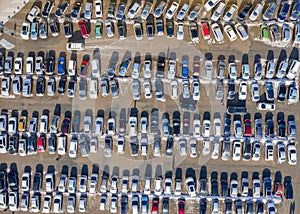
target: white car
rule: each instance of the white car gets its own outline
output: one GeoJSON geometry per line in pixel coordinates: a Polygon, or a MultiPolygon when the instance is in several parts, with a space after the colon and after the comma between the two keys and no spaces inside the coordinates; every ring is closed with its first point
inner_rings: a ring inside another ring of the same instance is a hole
{"type": "Polygon", "coordinates": [[[76,191],[76,177],[70,177],[68,184],[68,193],[75,193],[76,191]]]}
{"type": "Polygon", "coordinates": [[[111,179],[110,193],[111,193],[115,194],[118,190],[118,176],[114,175],[113,175],[111,179]]]}
{"type": "Polygon", "coordinates": [[[143,85],[145,96],[146,99],[151,99],[152,97],[152,96],[151,81],[147,80],[144,80],[143,85]]]}
{"type": "Polygon", "coordinates": [[[281,61],[279,65],[277,70],[276,77],[279,78],[279,79],[284,77],[287,71],[289,63],[288,64],[288,60],[285,60],[281,61]]]}
{"type": "Polygon", "coordinates": [[[271,60],[267,61],[267,63],[265,73],[265,77],[269,79],[273,78],[275,73],[276,65],[274,61],[273,60],[269,61],[271,60]]]}
{"type": "Polygon", "coordinates": [[[79,188],[78,188],[80,193],[86,193],[87,191],[87,176],[85,175],[81,175],[79,181],[79,188]]]}
{"type": "Polygon", "coordinates": [[[115,119],[113,118],[109,118],[107,124],[107,134],[112,136],[115,135],[115,119]]]}
{"type": "Polygon", "coordinates": [[[193,139],[190,139],[190,157],[192,158],[196,158],[197,156],[197,142],[195,138],[191,138],[193,139]]]}
{"type": "Polygon", "coordinates": [[[40,123],[39,130],[40,133],[47,133],[48,131],[48,116],[46,115],[42,115],[40,119],[40,123]]]}
{"type": "Polygon", "coordinates": [[[238,23],[235,25],[235,29],[237,33],[238,34],[240,39],[243,41],[247,40],[249,37],[249,36],[245,28],[242,24],[238,23]]]}
{"type": "Polygon", "coordinates": [[[165,178],[164,193],[166,195],[168,195],[172,193],[172,178],[167,177],[165,178]]]}
{"type": "Polygon", "coordinates": [[[199,3],[192,9],[194,10],[191,10],[188,16],[188,20],[190,21],[194,21],[196,19],[202,8],[202,7],[199,3]]]}
{"type": "Polygon", "coordinates": [[[53,173],[47,173],[45,177],[45,182],[46,186],[45,184],[45,189],[47,193],[51,193],[54,189],[54,177],[53,173]]]}
{"type": "Polygon", "coordinates": [[[177,19],[179,20],[183,20],[186,15],[187,12],[189,8],[189,5],[188,4],[184,4],[178,12],[177,15],[177,19]]]}
{"type": "Polygon", "coordinates": [[[241,122],[238,118],[237,120],[234,120],[234,129],[235,137],[238,138],[242,137],[242,127],[241,122]]]}
{"type": "Polygon", "coordinates": [[[214,159],[218,159],[219,155],[220,148],[220,144],[219,140],[214,140],[212,146],[211,158],[214,159]]]}
{"type": "Polygon", "coordinates": [[[72,158],[76,158],[77,156],[77,140],[75,139],[70,141],[69,153],[69,157],[72,158]]]}
{"type": "Polygon", "coordinates": [[[22,176],[21,187],[22,191],[29,191],[30,189],[30,181],[31,183],[30,177],[30,173],[26,172],[24,172],[22,176]]]}
{"type": "Polygon", "coordinates": [[[248,64],[242,64],[242,79],[247,80],[249,80],[250,76],[250,65],[248,64]]]}
{"type": "Polygon", "coordinates": [[[202,136],[205,137],[209,137],[210,135],[210,120],[206,119],[204,121],[203,119],[202,132],[202,136]]]}
{"type": "Polygon", "coordinates": [[[179,6],[180,5],[176,2],[172,2],[172,3],[171,5],[167,11],[165,16],[167,19],[171,19],[173,17],[177,10],[179,6]]]}
{"type": "Polygon", "coordinates": [[[151,70],[152,62],[149,60],[145,60],[144,65],[144,72],[143,70],[144,74],[144,78],[151,78],[151,70]]]}
{"type": "Polygon", "coordinates": [[[132,88],[133,100],[140,100],[140,87],[139,80],[135,80],[133,81],[132,82],[132,88]]]}
{"type": "Polygon", "coordinates": [[[124,154],[124,147],[125,141],[124,137],[118,137],[117,142],[117,153],[120,154],[124,154]]]}
{"type": "Polygon", "coordinates": [[[253,197],[255,198],[259,198],[260,196],[260,191],[261,193],[260,186],[260,180],[258,179],[253,179],[252,182],[253,186],[252,184],[253,188],[252,187],[253,191],[253,197]]]}
{"type": "Polygon", "coordinates": [[[194,119],[193,122],[193,136],[197,138],[201,137],[200,128],[200,120],[198,119],[194,119]]]}
{"type": "Polygon", "coordinates": [[[239,85],[239,100],[246,100],[247,96],[247,82],[245,81],[241,81],[239,85]]]}
{"type": "Polygon", "coordinates": [[[214,123],[214,137],[221,137],[221,122],[220,118],[214,118],[213,125],[214,123]]]}
{"type": "Polygon", "coordinates": [[[23,74],[23,58],[21,57],[17,57],[14,62],[14,74],[21,74],[19,75],[23,74]]]}
{"type": "Polygon", "coordinates": [[[146,20],[149,15],[149,14],[152,9],[153,3],[151,1],[147,1],[147,3],[146,3],[141,15],[141,18],[144,20],[146,20]]]}
{"type": "Polygon", "coordinates": [[[43,74],[44,70],[43,56],[42,58],[42,56],[38,56],[37,58],[36,56],[35,65],[35,70],[36,74],[43,74]]]}
{"type": "Polygon", "coordinates": [[[212,21],[217,22],[223,13],[226,7],[225,3],[221,2],[218,4],[218,5],[217,9],[213,11],[215,12],[212,13],[211,19],[212,21]]]}
{"type": "Polygon", "coordinates": [[[19,76],[15,76],[12,80],[13,93],[16,94],[20,94],[21,90],[22,90],[21,85],[21,77],[19,76]]]}
{"type": "Polygon", "coordinates": [[[30,23],[26,22],[25,21],[22,25],[21,32],[21,38],[25,40],[29,40],[30,30],[30,23]]]}
{"type": "Polygon", "coordinates": [[[35,19],[40,13],[40,8],[37,6],[33,6],[31,10],[30,11],[27,16],[27,20],[30,22],[33,22],[35,19]]]}
{"type": "Polygon", "coordinates": [[[26,74],[33,74],[33,69],[34,71],[33,67],[34,65],[34,61],[33,57],[27,57],[26,60],[26,74]]]}
{"type": "Polygon", "coordinates": [[[198,80],[199,79],[194,79],[192,83],[193,99],[193,100],[198,101],[200,98],[200,84],[198,80]]]}
{"type": "Polygon", "coordinates": [[[56,213],[60,213],[62,210],[62,201],[63,197],[62,194],[56,194],[54,198],[53,208],[53,212],[56,213]]]}
{"type": "Polygon", "coordinates": [[[224,14],[223,19],[225,22],[229,22],[233,17],[237,11],[238,9],[237,5],[233,4],[232,4],[228,11],[224,14]]]}
{"type": "Polygon", "coordinates": [[[176,70],[176,60],[170,60],[168,64],[168,79],[173,79],[175,78],[176,70]]]}
{"type": "Polygon", "coordinates": [[[182,22],[178,22],[177,27],[177,40],[183,40],[184,36],[184,24],[182,22]]]}
{"type": "Polygon", "coordinates": [[[107,199],[107,195],[103,194],[102,193],[100,201],[100,205],[99,209],[103,211],[104,209],[105,211],[107,199]]]}
{"type": "Polygon", "coordinates": [[[142,136],[140,141],[141,149],[141,154],[142,156],[146,156],[148,153],[148,139],[146,135],[142,136]]]}
{"type": "Polygon", "coordinates": [[[233,178],[230,182],[230,196],[233,197],[237,197],[238,191],[238,181],[234,179],[233,178]]]}
{"type": "Polygon", "coordinates": [[[64,193],[66,188],[64,187],[66,187],[67,179],[68,178],[67,175],[63,174],[61,174],[59,181],[58,187],[57,187],[59,192],[64,193]]]}
{"type": "Polygon", "coordinates": [[[277,142],[277,151],[278,163],[280,163],[280,164],[285,162],[286,160],[286,152],[285,147],[283,143],[284,142],[279,141],[281,142],[277,142]]]}
{"type": "Polygon", "coordinates": [[[221,0],[209,0],[205,3],[204,7],[207,12],[208,12],[218,4],[221,0]]]}
{"type": "Polygon", "coordinates": [[[81,196],[79,201],[78,210],[80,212],[86,212],[86,197],[81,196]]]}
{"type": "Polygon", "coordinates": [[[95,15],[98,19],[98,17],[102,17],[102,0],[95,0],[95,15]]]}
{"type": "Polygon", "coordinates": [[[273,161],[274,159],[274,150],[273,145],[271,141],[266,141],[265,144],[265,160],[268,161],[273,161]]]}
{"type": "Polygon", "coordinates": [[[171,98],[173,99],[177,99],[178,97],[178,84],[177,80],[172,80],[171,83],[171,98]]]}
{"type": "Polygon", "coordinates": [[[256,82],[252,82],[251,85],[251,89],[252,101],[255,102],[259,101],[260,97],[260,95],[259,86],[257,82],[255,81],[256,82]]]}
{"type": "Polygon", "coordinates": [[[141,8],[141,5],[136,2],[135,2],[133,6],[129,9],[127,14],[127,18],[132,19],[133,19],[138,12],[141,8]]]}
{"type": "Polygon", "coordinates": [[[276,106],[274,103],[270,103],[258,102],[256,106],[258,110],[267,110],[271,111],[275,110],[276,106]]]}
{"type": "Polygon", "coordinates": [[[179,151],[180,149],[179,153],[180,151],[180,156],[186,156],[187,154],[187,144],[185,139],[181,139],[180,141],[179,139],[179,151]]]}
{"type": "Polygon", "coordinates": [[[236,34],[234,30],[231,26],[232,25],[227,24],[229,25],[225,25],[224,30],[230,41],[235,41],[237,38],[236,34]]]}
{"type": "Polygon", "coordinates": [[[260,150],[261,152],[260,142],[254,142],[252,148],[252,160],[255,161],[259,161],[260,157],[260,150]]]}
{"type": "Polygon", "coordinates": [[[53,195],[47,194],[44,196],[43,209],[43,211],[41,212],[46,213],[50,213],[51,210],[52,196],[53,195]]]}
{"type": "Polygon", "coordinates": [[[256,20],[261,13],[262,13],[263,9],[263,5],[259,3],[255,6],[255,7],[251,14],[250,13],[249,19],[252,21],[256,21],[256,20]]]}
{"type": "Polygon", "coordinates": [[[162,187],[161,189],[162,183],[162,178],[158,177],[156,179],[155,177],[154,184],[154,194],[158,196],[160,196],[162,192],[162,187]]]}
{"type": "Polygon", "coordinates": [[[230,62],[232,63],[228,63],[228,66],[229,78],[232,79],[236,80],[237,78],[236,63],[234,62],[230,62]]]}
{"type": "Polygon", "coordinates": [[[187,177],[186,180],[186,184],[188,192],[190,197],[196,197],[196,189],[195,182],[193,177],[187,177]]]}
{"type": "Polygon", "coordinates": [[[241,157],[241,145],[240,141],[234,141],[233,143],[233,147],[232,160],[237,161],[239,161],[241,157]]]}
{"type": "Polygon", "coordinates": [[[288,147],[288,164],[291,165],[296,165],[297,163],[297,155],[296,148],[294,144],[290,144],[286,147],[288,147]]]}
{"type": "Polygon", "coordinates": [[[102,135],[103,133],[104,119],[103,117],[97,117],[95,123],[95,128],[96,126],[95,131],[95,133],[99,135],[102,135]]]}
{"type": "Polygon", "coordinates": [[[217,23],[213,23],[211,26],[213,33],[215,37],[216,41],[221,42],[224,40],[224,37],[220,27],[217,23]]]}
{"type": "Polygon", "coordinates": [[[92,174],[89,180],[90,181],[89,184],[89,193],[93,194],[96,193],[97,193],[98,181],[98,174],[96,173],[92,173],[92,174]]]}

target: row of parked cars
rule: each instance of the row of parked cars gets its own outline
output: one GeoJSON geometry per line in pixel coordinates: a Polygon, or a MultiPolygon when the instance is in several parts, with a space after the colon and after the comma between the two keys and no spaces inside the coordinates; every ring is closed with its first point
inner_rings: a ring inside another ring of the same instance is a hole
{"type": "MultiPolygon", "coordinates": [[[[299,75],[300,65],[299,60],[295,59],[290,60],[286,59],[276,63],[275,60],[267,60],[265,64],[260,60],[254,63],[252,72],[250,63],[243,63],[240,68],[235,61],[231,61],[227,64],[225,60],[218,60],[216,68],[214,68],[212,60],[204,59],[204,70],[202,74],[201,69],[202,65],[200,57],[195,56],[191,64],[184,56],[180,63],[176,60],[171,58],[167,58],[163,53],[159,53],[157,60],[157,69],[153,68],[154,60],[146,56],[142,63],[136,59],[124,58],[117,69],[117,63],[109,66],[106,72],[107,78],[113,78],[114,76],[123,77],[127,77],[131,74],[132,79],[137,79],[143,77],[150,80],[153,77],[173,79],[180,76],[183,79],[188,79],[192,77],[198,77],[203,74],[203,79],[212,79],[214,71],[216,69],[216,76],[222,78],[226,77],[226,70],[228,70],[228,79],[239,79],[248,80],[253,78],[254,80],[269,79],[279,79],[286,78],[292,80],[299,75]],[[179,74],[178,69],[179,64],[181,68],[179,74]],[[156,69],[155,76],[153,74],[156,69]]],[[[32,74],[43,75],[41,74],[51,75],[55,74],[63,76],[64,75],[75,76],[79,75],[85,77],[90,76],[99,78],[101,73],[100,68],[100,59],[94,58],[90,61],[83,59],[80,65],[73,59],[68,60],[62,56],[58,57],[57,62],[55,58],[51,56],[44,57],[40,55],[36,57],[30,56],[26,57],[25,63],[22,56],[19,56],[14,59],[12,55],[5,56],[1,53],[0,58],[0,74],[9,75],[13,74],[18,75],[26,74],[30,75],[32,74]]]]}
{"type": "MultiPolygon", "coordinates": [[[[127,135],[134,137],[142,134],[146,134],[150,133],[154,135],[159,134],[164,137],[173,136],[177,137],[181,136],[199,138],[210,138],[211,136],[215,138],[226,137],[234,137],[238,139],[245,137],[254,137],[258,139],[265,137],[272,139],[276,137],[283,140],[290,139],[296,139],[296,123],[294,118],[291,114],[285,122],[284,117],[278,116],[275,122],[273,116],[269,111],[266,115],[264,123],[261,114],[257,113],[253,122],[250,116],[246,115],[242,118],[241,116],[234,116],[232,122],[232,117],[226,113],[223,122],[219,116],[215,116],[212,123],[210,118],[204,118],[201,123],[200,114],[195,114],[192,119],[189,112],[184,112],[182,116],[178,111],[173,112],[172,119],[170,114],[166,112],[161,115],[161,120],[159,114],[158,109],[154,108],[148,116],[148,111],[143,111],[140,117],[135,113],[131,113],[126,119],[126,112],[124,108],[120,112],[119,120],[110,114],[107,119],[102,115],[97,115],[94,121],[92,114],[87,113],[82,119],[81,114],[77,109],[73,114],[73,118],[71,112],[66,112],[65,117],[61,120],[61,115],[53,114],[51,118],[49,113],[44,113],[40,117],[38,112],[33,112],[32,116],[29,120],[29,116],[26,111],[22,111],[20,117],[18,110],[13,110],[10,117],[7,110],[2,110],[0,117],[0,131],[3,133],[16,134],[20,132],[51,134],[61,133],[64,135],[71,133],[83,133],[88,135],[92,134],[101,135],[106,134],[110,136],[118,135],[123,137],[127,135]],[[83,121],[83,127],[80,127],[81,121],[83,121]]],[[[131,112],[135,110],[135,108],[131,108],[131,112]]]]}
{"type": "Polygon", "coordinates": [[[293,189],[291,181],[286,179],[283,186],[281,181],[277,179],[273,182],[270,175],[266,175],[261,179],[258,172],[253,173],[251,180],[247,172],[242,172],[240,179],[236,173],[232,173],[229,178],[228,173],[222,172],[219,177],[217,172],[212,172],[209,179],[205,176],[200,177],[198,181],[194,176],[187,176],[183,179],[182,175],[176,174],[173,179],[172,173],[168,173],[164,176],[159,176],[152,178],[147,176],[143,179],[136,175],[124,175],[120,177],[114,174],[110,176],[107,172],[103,172],[101,179],[98,172],[93,172],[89,177],[87,174],[75,175],[61,174],[57,179],[54,172],[48,171],[45,175],[40,171],[36,171],[34,174],[25,170],[22,175],[20,184],[19,185],[17,172],[12,170],[7,173],[6,170],[0,170],[0,183],[1,187],[0,200],[0,209],[5,209],[9,207],[13,212],[19,209],[19,192],[21,195],[21,200],[20,207],[22,211],[42,212],[58,212],[62,211],[62,204],[63,196],[68,193],[67,211],[71,213],[75,211],[76,199],[76,192],[81,195],[79,200],[78,209],[80,213],[86,211],[88,196],[100,193],[101,195],[99,206],[100,210],[105,210],[108,208],[112,213],[116,213],[118,209],[118,198],[132,196],[132,207],[133,213],[140,213],[139,210],[143,213],[148,213],[149,205],[150,200],[156,201],[158,210],[158,202],[162,199],[167,204],[162,206],[163,213],[169,213],[169,197],[174,196],[178,196],[178,203],[188,197],[200,197],[200,209],[206,210],[206,201],[224,201],[226,204],[233,201],[238,202],[246,201],[247,206],[253,205],[253,201],[263,204],[263,202],[267,204],[271,201],[279,204],[284,197],[289,200],[293,199],[293,189]],[[42,201],[41,195],[44,195],[43,206],[42,201]],[[186,188],[182,187],[185,183],[186,188]],[[183,189],[187,189],[185,193],[183,189]]]}

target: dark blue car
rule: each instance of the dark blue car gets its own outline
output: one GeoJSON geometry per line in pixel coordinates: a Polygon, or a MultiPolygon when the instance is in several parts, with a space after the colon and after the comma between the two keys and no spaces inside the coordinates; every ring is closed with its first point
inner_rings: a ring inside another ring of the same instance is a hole
{"type": "Polygon", "coordinates": [[[298,3],[295,3],[291,12],[290,16],[290,20],[294,21],[298,19],[299,18],[300,10],[300,2],[296,2],[298,3]]]}
{"type": "Polygon", "coordinates": [[[288,2],[284,2],[283,4],[282,2],[282,5],[278,14],[278,21],[281,22],[285,21],[286,18],[289,11],[290,5],[288,2]]]}

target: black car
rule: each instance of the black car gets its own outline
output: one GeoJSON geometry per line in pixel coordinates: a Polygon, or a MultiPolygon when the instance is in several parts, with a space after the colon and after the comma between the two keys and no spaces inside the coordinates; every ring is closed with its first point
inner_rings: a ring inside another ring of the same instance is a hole
{"type": "Polygon", "coordinates": [[[120,202],[121,207],[120,214],[127,214],[128,212],[128,196],[126,195],[122,195],[121,198],[121,204],[120,202]]]}
{"type": "Polygon", "coordinates": [[[42,174],[40,172],[36,172],[33,179],[33,191],[37,192],[41,190],[42,180],[42,174]]]}
{"type": "Polygon", "coordinates": [[[207,205],[206,198],[201,198],[200,201],[200,214],[206,214],[207,205]]]}
{"type": "Polygon", "coordinates": [[[38,77],[36,84],[36,95],[39,96],[43,96],[45,92],[45,81],[44,77],[40,76],[41,77],[38,77]]]}
{"type": "Polygon", "coordinates": [[[7,176],[6,171],[2,170],[0,172],[0,191],[2,191],[6,189],[7,189],[7,176]]]}
{"type": "Polygon", "coordinates": [[[278,136],[283,137],[287,136],[286,135],[286,124],[284,120],[279,120],[278,123],[278,136]]]}
{"type": "Polygon", "coordinates": [[[10,136],[9,141],[9,147],[8,152],[9,150],[9,154],[14,155],[16,155],[18,152],[18,137],[16,136],[10,136]]]}
{"type": "Polygon", "coordinates": [[[250,3],[246,4],[245,4],[243,8],[239,14],[238,15],[238,20],[240,21],[244,21],[245,19],[252,7],[252,4],[250,3]]]}
{"type": "Polygon", "coordinates": [[[64,1],[63,3],[58,6],[56,11],[55,13],[56,17],[61,18],[68,8],[69,6],[68,2],[64,1]]]}
{"type": "Polygon", "coordinates": [[[173,115],[173,135],[178,136],[180,135],[180,117],[174,117],[173,115]]]}
{"type": "Polygon", "coordinates": [[[68,96],[70,97],[74,97],[75,92],[76,88],[76,84],[77,80],[76,77],[73,77],[69,80],[68,85],[68,96]]]}
{"type": "Polygon", "coordinates": [[[173,38],[174,36],[174,25],[173,20],[167,20],[166,22],[166,26],[167,38],[173,38]]]}
{"type": "Polygon", "coordinates": [[[264,203],[262,201],[258,200],[256,203],[256,213],[264,213],[264,203]]]}
{"type": "Polygon", "coordinates": [[[266,122],[266,136],[269,137],[274,137],[274,121],[272,119],[268,119],[266,122]]]}
{"type": "Polygon", "coordinates": [[[82,6],[80,2],[76,2],[73,7],[71,13],[71,17],[72,19],[76,19],[78,16],[80,12],[82,6]]]}
{"type": "Polygon", "coordinates": [[[231,79],[228,83],[228,88],[227,99],[232,100],[235,98],[235,85],[234,81],[231,81],[231,79]]]}
{"type": "Polygon", "coordinates": [[[65,76],[61,76],[60,81],[59,79],[58,94],[60,94],[61,95],[65,93],[65,91],[67,79],[65,76]]]}
{"type": "Polygon", "coordinates": [[[246,203],[246,213],[254,213],[254,204],[252,200],[247,200],[246,203]]]}
{"type": "Polygon", "coordinates": [[[66,19],[63,24],[64,26],[64,35],[67,39],[68,38],[72,37],[73,33],[72,26],[72,22],[66,19]]]}
{"type": "Polygon", "coordinates": [[[232,211],[232,200],[231,199],[229,200],[225,200],[225,212],[231,213],[232,211]]]}
{"type": "Polygon", "coordinates": [[[231,119],[229,115],[228,117],[225,117],[224,125],[225,123],[224,128],[224,136],[230,136],[231,123],[231,119]]]}
{"type": "Polygon", "coordinates": [[[43,9],[42,13],[42,17],[46,18],[50,15],[49,14],[51,11],[54,5],[55,4],[51,1],[46,1],[46,2],[43,9]]]}
{"type": "Polygon", "coordinates": [[[173,145],[174,141],[172,136],[170,136],[167,138],[166,147],[166,156],[170,156],[168,157],[172,156],[173,152],[173,145]]]}
{"type": "Polygon", "coordinates": [[[168,197],[164,197],[163,199],[162,210],[167,211],[169,211],[169,198],[168,197]]]}
{"type": "Polygon", "coordinates": [[[211,179],[211,195],[214,196],[218,196],[218,183],[217,179],[211,179]]]}
{"type": "Polygon", "coordinates": [[[4,70],[4,61],[5,61],[4,57],[2,53],[0,53],[0,74],[2,74],[4,70]]]}
{"type": "Polygon", "coordinates": [[[12,192],[13,191],[17,191],[18,189],[18,182],[17,173],[15,171],[11,170],[8,174],[8,180],[9,186],[12,192]]]}
{"type": "Polygon", "coordinates": [[[46,74],[51,75],[53,74],[55,67],[55,62],[54,57],[49,57],[47,58],[46,67],[46,74]]]}
{"type": "Polygon", "coordinates": [[[56,136],[55,134],[51,134],[49,138],[48,139],[48,150],[49,154],[55,154],[56,150],[56,136]]]}
{"type": "Polygon", "coordinates": [[[153,21],[148,19],[146,23],[146,27],[147,35],[148,39],[154,39],[154,35],[155,31],[154,29],[154,25],[153,21]]]}
{"type": "Polygon", "coordinates": [[[122,20],[120,22],[119,20],[117,25],[119,37],[121,39],[126,39],[127,32],[126,27],[126,22],[122,20]]]}
{"type": "Polygon", "coordinates": [[[293,199],[293,188],[291,183],[289,182],[285,182],[284,185],[285,188],[284,189],[285,198],[289,200],[289,199],[293,199]]]}
{"type": "Polygon", "coordinates": [[[28,140],[27,148],[28,154],[33,154],[37,152],[37,140],[35,135],[33,135],[29,137],[28,140]]]}
{"type": "Polygon", "coordinates": [[[222,178],[221,181],[221,196],[224,197],[228,196],[228,182],[227,178],[225,179],[226,178],[222,178]]]}
{"type": "Polygon", "coordinates": [[[157,67],[156,77],[161,78],[165,77],[164,76],[165,62],[165,57],[163,56],[158,56],[158,60],[157,67]]]}
{"type": "Polygon", "coordinates": [[[137,138],[133,137],[135,138],[130,139],[130,152],[131,156],[136,156],[138,153],[138,143],[137,138]]]}
{"type": "Polygon", "coordinates": [[[251,146],[250,139],[249,141],[245,141],[243,147],[243,160],[249,161],[251,156],[251,146]]]}
{"type": "Polygon", "coordinates": [[[277,100],[281,102],[284,102],[286,95],[286,87],[284,82],[283,82],[279,84],[277,96],[277,100]]]}

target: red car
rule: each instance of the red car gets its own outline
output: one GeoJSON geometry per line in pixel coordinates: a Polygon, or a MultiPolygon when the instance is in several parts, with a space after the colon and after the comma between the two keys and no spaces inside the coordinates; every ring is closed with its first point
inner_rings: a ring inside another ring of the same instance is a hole
{"type": "Polygon", "coordinates": [[[202,34],[204,39],[206,39],[204,40],[210,39],[210,32],[209,27],[207,22],[202,22],[204,23],[201,23],[202,34]]]}
{"type": "Polygon", "coordinates": [[[70,131],[70,119],[69,118],[65,118],[63,121],[61,129],[62,134],[64,134],[64,135],[69,133],[70,131]]]}
{"type": "Polygon", "coordinates": [[[183,214],[186,212],[184,211],[185,205],[185,199],[181,198],[179,199],[178,200],[178,214],[183,214]]]}
{"type": "Polygon", "coordinates": [[[159,198],[155,197],[157,198],[153,198],[152,203],[152,214],[157,214],[158,212],[159,202],[159,198]]]}
{"type": "Polygon", "coordinates": [[[45,138],[43,137],[39,137],[38,140],[37,149],[38,147],[38,152],[45,152],[45,138]]]}
{"type": "Polygon", "coordinates": [[[275,192],[274,197],[277,198],[281,198],[282,196],[282,190],[283,188],[281,183],[277,182],[275,183],[274,194],[275,192]]]}
{"type": "Polygon", "coordinates": [[[89,36],[89,30],[87,24],[87,22],[83,19],[82,19],[78,22],[79,28],[80,26],[81,33],[83,38],[88,38],[89,36]]]}
{"type": "Polygon", "coordinates": [[[86,77],[88,73],[88,61],[84,61],[84,59],[81,64],[80,76],[82,76],[86,77]]]}
{"type": "Polygon", "coordinates": [[[249,119],[245,119],[244,122],[244,128],[245,132],[244,130],[244,136],[252,136],[252,135],[251,120],[249,119]]]}

